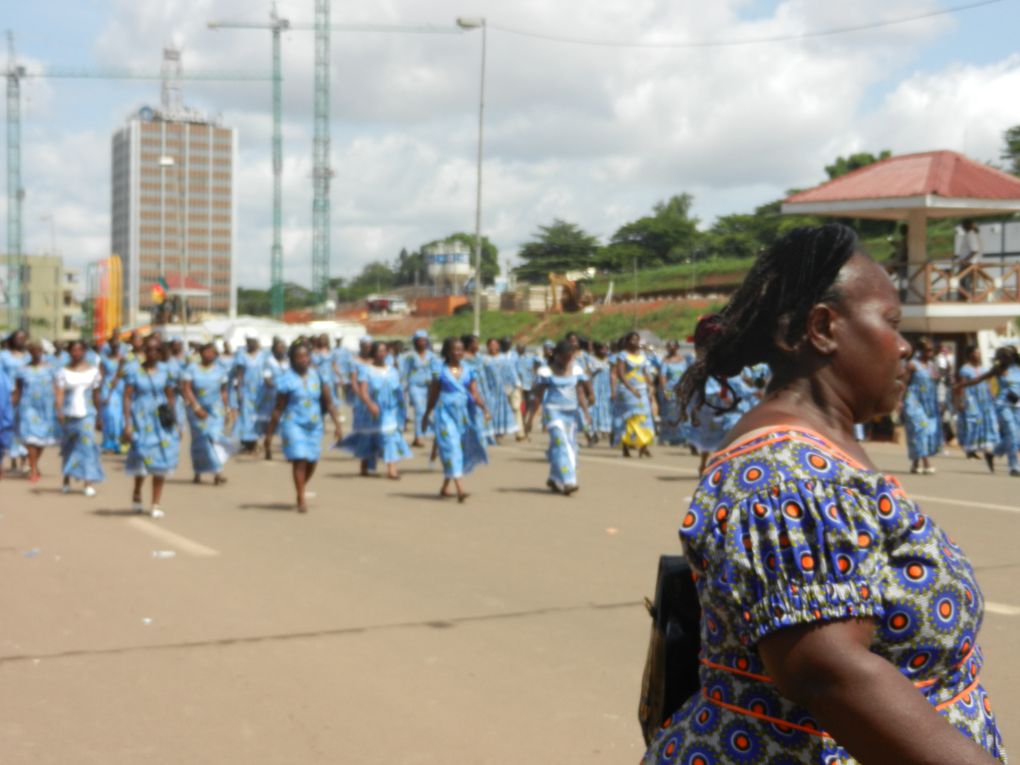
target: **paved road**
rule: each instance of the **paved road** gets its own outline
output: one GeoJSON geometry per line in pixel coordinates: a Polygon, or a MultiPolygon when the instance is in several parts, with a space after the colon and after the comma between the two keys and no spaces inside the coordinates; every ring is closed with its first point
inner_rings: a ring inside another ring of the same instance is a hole
{"type": "MultiPolygon", "coordinates": [[[[242,457],[231,463],[226,487],[192,486],[185,470],[167,486],[161,523],[127,514],[129,483],[113,458],[107,464],[109,478],[96,498],[57,493],[55,454],[47,454],[41,485],[14,479],[0,482],[0,749],[4,763],[378,763],[634,763],[642,749],[634,712],[650,622],[639,602],[652,591],[656,555],[677,549],[676,530],[685,500],[694,487],[695,461],[678,449],[658,449],[652,461],[621,460],[604,447],[582,453],[582,491],[570,500],[547,493],[541,444],[494,449],[493,464],[469,477],[470,500],[463,505],[437,499],[439,477],[419,454],[398,483],[355,477],[355,463],[337,452],[327,455],[311,488],[318,493],[307,516],[292,514],[288,465],[242,457]],[[173,559],[152,557],[159,550],[175,551],[173,559]]],[[[1020,480],[988,475],[978,463],[952,457],[938,460],[938,476],[902,476],[905,486],[967,549],[991,603],[982,637],[987,657],[985,674],[1009,742],[1020,741],[1020,663],[1016,650],[1020,611],[1020,480]]],[[[899,447],[877,445],[872,451],[883,468],[901,472],[906,462],[899,447]]]]}

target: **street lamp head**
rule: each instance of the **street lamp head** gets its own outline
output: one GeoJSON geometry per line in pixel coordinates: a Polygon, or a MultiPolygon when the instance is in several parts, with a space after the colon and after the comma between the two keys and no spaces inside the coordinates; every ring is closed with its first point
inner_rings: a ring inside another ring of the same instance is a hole
{"type": "Polygon", "coordinates": [[[457,26],[464,30],[470,31],[471,30],[483,28],[486,26],[486,19],[483,17],[458,17],[456,20],[457,26]]]}
{"type": "Polygon", "coordinates": [[[173,157],[164,155],[158,158],[158,163],[160,167],[171,167],[175,165],[175,161],[173,157]]]}

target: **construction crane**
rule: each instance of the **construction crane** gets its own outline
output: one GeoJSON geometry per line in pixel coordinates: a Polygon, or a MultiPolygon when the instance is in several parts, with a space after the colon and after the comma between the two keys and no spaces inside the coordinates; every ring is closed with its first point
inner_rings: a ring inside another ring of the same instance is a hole
{"type": "Polygon", "coordinates": [[[315,35],[314,75],[313,166],[313,213],[312,290],[324,301],[329,285],[330,259],[330,183],[335,174],[329,165],[330,149],[330,32],[400,33],[407,34],[460,34],[459,28],[420,25],[362,24],[330,24],[330,0],[315,0],[315,24],[296,24],[278,17],[275,2],[272,6],[268,23],[238,21],[209,21],[209,29],[269,29],[272,36],[273,128],[274,216],[273,248],[271,258],[271,310],[274,316],[282,315],[283,309],[282,201],[282,88],[281,35],[283,31],[313,31],[315,35]]]}
{"type": "Polygon", "coordinates": [[[283,258],[282,241],[282,77],[281,54],[281,33],[291,27],[289,21],[278,16],[275,3],[272,3],[269,24],[212,21],[207,24],[210,29],[247,28],[272,30],[272,111],[273,116],[272,139],[273,195],[273,236],[270,261],[271,284],[270,295],[270,307],[271,315],[278,318],[284,313],[283,258]]]}
{"type": "MultiPolygon", "coordinates": [[[[18,64],[15,53],[13,34],[8,31],[8,59],[5,75],[7,82],[6,120],[7,136],[6,154],[8,203],[7,218],[8,277],[6,287],[10,327],[22,327],[20,279],[22,254],[22,206],[25,195],[21,174],[21,111],[20,89],[22,80],[43,78],[54,79],[166,80],[166,71],[142,71],[125,68],[51,68],[32,70],[18,64]]],[[[271,78],[265,75],[242,72],[211,71],[201,72],[182,72],[177,70],[175,78],[196,81],[264,81],[271,78]]]]}

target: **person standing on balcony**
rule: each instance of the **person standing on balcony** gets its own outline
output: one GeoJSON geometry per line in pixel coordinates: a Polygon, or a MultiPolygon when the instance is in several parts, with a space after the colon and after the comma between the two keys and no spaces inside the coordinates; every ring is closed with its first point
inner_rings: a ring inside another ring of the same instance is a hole
{"type": "Polygon", "coordinates": [[[969,459],[978,459],[981,451],[990,471],[994,473],[994,450],[999,440],[998,423],[992,394],[987,382],[986,369],[981,366],[981,354],[978,346],[971,346],[967,348],[966,363],[960,367],[958,383],[954,388],[956,408],[959,413],[958,428],[958,441],[969,459]]]}
{"type": "Polygon", "coordinates": [[[908,458],[911,462],[910,473],[934,474],[935,470],[929,462],[929,458],[938,454],[942,445],[942,430],[937,389],[938,370],[933,361],[934,349],[929,339],[923,338],[917,342],[917,353],[906,365],[908,379],[902,409],[902,417],[907,439],[908,458]]]}
{"type": "Polygon", "coordinates": [[[956,258],[955,263],[957,271],[963,274],[960,280],[961,301],[973,301],[975,281],[973,273],[964,273],[968,268],[979,266],[983,253],[978,228],[972,219],[964,219],[957,231],[955,253],[956,258]]]}

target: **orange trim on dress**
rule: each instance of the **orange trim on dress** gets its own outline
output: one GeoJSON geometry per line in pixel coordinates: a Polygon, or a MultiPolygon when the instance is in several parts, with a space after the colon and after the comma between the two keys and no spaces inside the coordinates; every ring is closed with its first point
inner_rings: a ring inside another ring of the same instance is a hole
{"type": "Polygon", "coordinates": [[[824,444],[826,448],[836,456],[858,469],[873,473],[872,469],[862,464],[834,444],[826,437],[817,432],[803,427],[787,426],[775,426],[768,428],[760,429],[750,434],[729,447],[714,454],[705,468],[706,473],[717,465],[734,458],[755,450],[766,444],[780,443],[789,440],[805,440],[803,436],[819,440],[824,444]],[[776,432],[786,432],[785,436],[741,448],[741,444],[764,438],[776,432]]]}
{"type": "Polygon", "coordinates": [[[744,715],[748,716],[786,728],[796,730],[825,738],[832,738],[832,735],[818,729],[793,723],[777,718],[730,704],[714,698],[708,695],[707,691],[703,688],[702,695],[707,701],[725,709],[744,715]]]}

